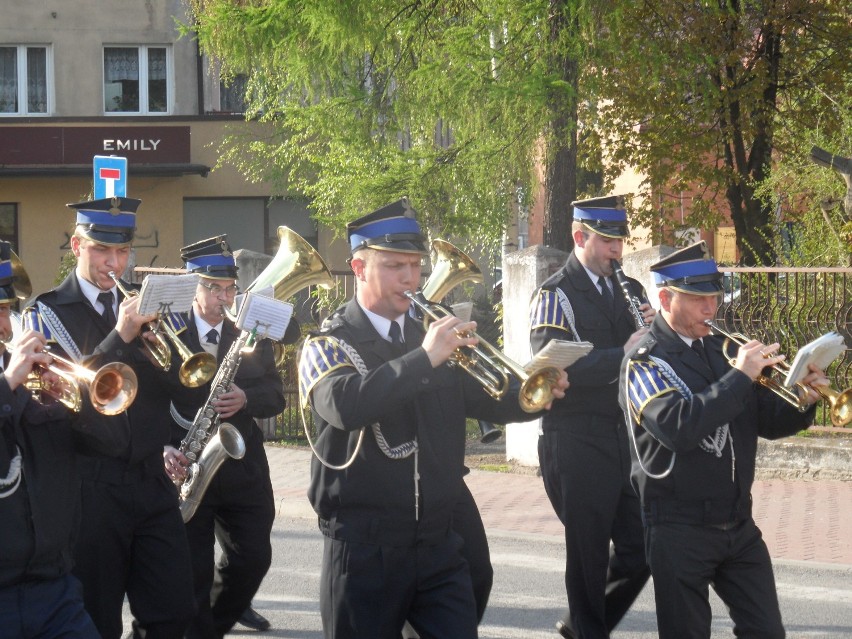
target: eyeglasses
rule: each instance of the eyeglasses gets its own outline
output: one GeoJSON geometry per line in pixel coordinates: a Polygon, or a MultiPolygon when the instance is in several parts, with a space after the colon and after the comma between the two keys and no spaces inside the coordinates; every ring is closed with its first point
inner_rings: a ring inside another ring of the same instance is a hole
{"type": "Polygon", "coordinates": [[[224,292],[227,296],[238,294],[240,289],[238,285],[234,284],[228,286],[223,288],[223,287],[217,284],[207,284],[203,282],[200,282],[200,285],[207,289],[213,296],[218,296],[224,292]]]}

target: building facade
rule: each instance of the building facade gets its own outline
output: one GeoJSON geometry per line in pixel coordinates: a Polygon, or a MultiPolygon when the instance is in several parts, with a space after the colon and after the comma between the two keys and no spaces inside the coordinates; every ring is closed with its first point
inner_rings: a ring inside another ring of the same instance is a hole
{"type": "Polygon", "coordinates": [[[141,199],[133,264],[158,267],[180,266],[179,247],[215,234],[227,233],[232,247],[273,254],[277,243],[276,227],[285,224],[305,237],[330,259],[332,268],[345,268],[346,248],[314,224],[303,201],[271,198],[271,189],[263,183],[252,183],[229,166],[217,167],[219,144],[225,135],[261,125],[244,121],[239,82],[224,87],[191,37],[181,37],[176,23],[187,21],[182,1],[101,3],[89,0],[50,4],[0,0],[0,165],[0,237],[11,241],[25,264],[36,292],[51,288],[59,273],[61,261],[68,250],[75,217],[65,204],[90,198],[93,184],[92,158],[96,155],[116,155],[129,159],[127,195],[141,199]]]}

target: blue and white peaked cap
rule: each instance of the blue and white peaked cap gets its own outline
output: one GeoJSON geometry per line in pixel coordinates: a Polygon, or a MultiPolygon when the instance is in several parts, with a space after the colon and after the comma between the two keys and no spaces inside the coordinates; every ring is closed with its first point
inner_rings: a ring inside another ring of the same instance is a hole
{"type": "Polygon", "coordinates": [[[181,249],[181,257],[188,272],[197,274],[202,277],[213,279],[237,279],[237,273],[238,269],[226,235],[219,235],[189,245],[181,249]]]}
{"type": "Polygon", "coordinates": [[[132,243],[136,226],[136,212],[141,200],[127,197],[114,197],[96,200],[66,204],[77,211],[75,234],[101,244],[110,245],[124,245],[132,243]]]}
{"type": "Polygon", "coordinates": [[[602,236],[617,239],[622,239],[630,236],[627,220],[627,216],[624,201],[624,196],[619,195],[572,201],[573,211],[573,219],[581,224],[588,230],[602,236]]]}
{"type": "Polygon", "coordinates": [[[723,291],[722,276],[714,259],[710,255],[705,241],[700,241],[692,245],[674,252],[650,267],[657,286],[671,288],[677,291],[698,295],[718,295],[723,291]]]}
{"type": "Polygon", "coordinates": [[[426,240],[416,219],[416,212],[410,205],[407,199],[403,198],[355,220],[347,225],[347,233],[352,253],[366,248],[427,255],[426,240]]]}
{"type": "Polygon", "coordinates": [[[18,301],[13,284],[15,281],[15,277],[12,272],[12,245],[0,239],[0,304],[12,304],[18,301]]]}

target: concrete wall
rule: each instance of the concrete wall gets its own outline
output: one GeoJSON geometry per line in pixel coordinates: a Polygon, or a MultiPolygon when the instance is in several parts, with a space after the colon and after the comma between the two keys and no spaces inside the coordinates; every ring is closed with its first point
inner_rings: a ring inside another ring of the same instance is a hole
{"type": "MultiPolygon", "coordinates": [[[[505,353],[517,363],[523,365],[527,363],[531,357],[529,342],[529,312],[531,296],[533,292],[541,283],[562,266],[567,258],[567,253],[541,245],[537,245],[508,255],[504,258],[503,277],[504,337],[505,353]]],[[[506,458],[527,465],[538,465],[537,443],[540,419],[524,423],[506,425],[506,458]]]]}

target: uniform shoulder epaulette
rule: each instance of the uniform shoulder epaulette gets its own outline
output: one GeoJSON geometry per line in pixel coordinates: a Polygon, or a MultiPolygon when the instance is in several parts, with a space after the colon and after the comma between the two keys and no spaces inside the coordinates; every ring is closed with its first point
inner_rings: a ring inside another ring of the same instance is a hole
{"type": "Polygon", "coordinates": [[[563,266],[545,280],[539,287],[540,290],[551,290],[557,287],[557,286],[566,275],[566,271],[564,266],[563,266]]]}
{"type": "Polygon", "coordinates": [[[343,367],[349,367],[356,368],[349,352],[341,341],[321,330],[306,339],[302,347],[299,364],[299,379],[300,397],[303,405],[306,405],[308,398],[313,387],[322,379],[333,372],[343,367]]]}
{"type": "Polygon", "coordinates": [[[343,315],[342,310],[338,310],[324,320],[318,329],[310,332],[310,336],[328,335],[344,325],[343,315]]]}
{"type": "Polygon", "coordinates": [[[629,359],[634,360],[648,360],[651,352],[657,343],[656,339],[651,333],[647,333],[634,347],[629,354],[629,359]]]}

